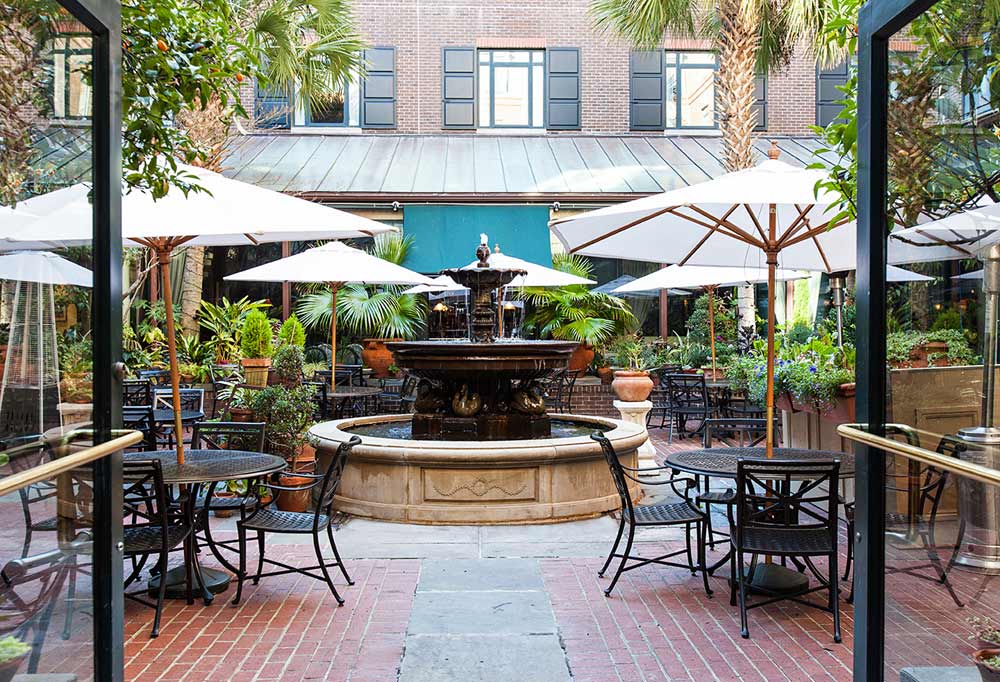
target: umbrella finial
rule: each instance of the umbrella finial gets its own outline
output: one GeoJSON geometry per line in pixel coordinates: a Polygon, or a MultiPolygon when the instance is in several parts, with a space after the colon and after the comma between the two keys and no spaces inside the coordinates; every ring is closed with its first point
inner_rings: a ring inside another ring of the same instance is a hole
{"type": "Polygon", "coordinates": [[[495,243],[494,248],[494,253],[501,253],[500,248],[498,243],[495,243]]]}
{"type": "Polygon", "coordinates": [[[772,140],[770,149],[768,151],[768,156],[770,160],[776,160],[779,158],[781,151],[778,147],[776,140],[772,140]]]}

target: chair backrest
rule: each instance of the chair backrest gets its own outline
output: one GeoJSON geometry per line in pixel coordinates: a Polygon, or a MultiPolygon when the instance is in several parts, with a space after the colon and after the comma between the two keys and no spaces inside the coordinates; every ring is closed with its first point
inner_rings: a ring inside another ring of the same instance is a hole
{"type": "Polygon", "coordinates": [[[338,364],[335,369],[335,383],[338,385],[363,385],[363,364],[338,364]]]}
{"type": "Polygon", "coordinates": [[[160,536],[162,540],[161,549],[169,549],[166,530],[169,525],[170,502],[163,479],[161,463],[157,460],[127,460],[122,463],[122,472],[124,484],[123,501],[126,527],[160,527],[163,531],[160,536]]]}
{"type": "MultiPolygon", "coordinates": [[[[906,460],[906,471],[897,473],[893,467],[898,458],[886,457],[886,490],[906,493],[915,497],[916,506],[914,510],[915,514],[935,517],[949,479],[949,471],[932,465],[906,460]]],[[[970,445],[954,436],[945,435],[936,448],[937,453],[957,458],[970,449],[970,445]]],[[[887,436],[902,435],[910,445],[920,446],[919,434],[910,428],[894,426],[887,426],[885,432],[887,436]]]]}
{"type": "Polygon", "coordinates": [[[668,364],[662,366],[655,371],[659,378],[661,386],[665,387],[667,383],[667,376],[682,373],[683,367],[678,364],[668,364]]]}
{"type": "Polygon", "coordinates": [[[704,374],[682,374],[670,374],[666,375],[668,398],[672,405],[680,407],[707,407],[709,403],[704,374]]]}
{"type": "Polygon", "coordinates": [[[141,406],[153,404],[153,399],[152,382],[148,379],[127,379],[122,382],[123,405],[128,406],[141,406]]]}
{"type": "MultiPolygon", "coordinates": [[[[718,440],[727,446],[736,447],[753,447],[766,440],[766,419],[758,418],[711,418],[704,421],[703,447],[708,448],[713,447],[713,441],[718,440]]],[[[774,420],[774,433],[778,432],[778,421],[774,420]]]]}
{"type": "Polygon", "coordinates": [[[736,493],[736,546],[743,546],[743,533],[748,529],[767,529],[786,528],[827,530],[835,548],[836,542],[839,497],[838,491],[840,460],[802,462],[759,459],[740,459],[737,464],[736,493]]]}
{"type": "Polygon", "coordinates": [[[156,449],[156,439],[154,415],[154,408],[152,403],[144,405],[131,406],[127,405],[122,407],[122,416],[123,428],[140,431],[145,435],[142,444],[134,449],[150,451],[156,449]]]}
{"type": "Polygon", "coordinates": [[[620,499],[622,513],[627,514],[628,518],[632,518],[633,506],[628,484],[629,479],[626,474],[617,454],[608,438],[602,432],[595,432],[590,436],[593,440],[600,444],[620,499]]]}
{"type": "Polygon", "coordinates": [[[209,374],[210,384],[217,385],[224,381],[241,380],[241,375],[240,366],[235,364],[214,364],[209,367],[209,374]]]}
{"type": "Polygon", "coordinates": [[[223,450],[237,450],[253,452],[262,452],[264,447],[265,422],[196,422],[192,427],[191,449],[223,450]]]}
{"type": "Polygon", "coordinates": [[[319,497],[315,513],[314,525],[318,526],[320,516],[325,514],[329,517],[332,513],[334,498],[339,487],[348,457],[352,449],[362,442],[359,436],[352,436],[348,441],[342,442],[335,452],[329,467],[322,478],[319,497]]]}
{"type": "MultiPolygon", "coordinates": [[[[181,410],[203,411],[204,407],[204,389],[192,388],[181,388],[179,391],[181,410]]],[[[172,408],[173,404],[172,389],[168,388],[154,388],[154,405],[158,408],[172,408]]]]}

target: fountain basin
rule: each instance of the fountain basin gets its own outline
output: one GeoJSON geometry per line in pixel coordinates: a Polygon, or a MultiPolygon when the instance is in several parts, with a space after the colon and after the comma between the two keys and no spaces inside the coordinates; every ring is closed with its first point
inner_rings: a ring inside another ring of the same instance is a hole
{"type": "MultiPolygon", "coordinates": [[[[363,441],[351,453],[336,500],[336,509],[359,516],[392,521],[431,524],[498,524],[555,522],[596,516],[619,508],[620,502],[600,446],[587,435],[559,436],[567,430],[558,425],[552,437],[527,440],[488,441],[418,440],[367,435],[364,431],[373,427],[400,425],[410,421],[413,415],[380,415],[319,423],[309,431],[316,445],[321,468],[326,466],[339,444],[358,434],[363,441]]],[[[590,416],[552,415],[553,421],[580,426],[584,431],[603,430],[625,466],[636,467],[637,448],[648,440],[645,428],[617,420],[590,416]]],[[[631,492],[637,500],[640,491],[636,485],[631,492]]]]}

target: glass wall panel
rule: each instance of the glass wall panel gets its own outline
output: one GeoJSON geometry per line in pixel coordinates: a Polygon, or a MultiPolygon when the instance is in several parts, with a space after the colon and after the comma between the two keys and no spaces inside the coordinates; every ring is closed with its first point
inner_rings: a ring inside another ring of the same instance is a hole
{"type": "Polygon", "coordinates": [[[83,202],[81,234],[90,235],[91,222],[87,204],[92,188],[92,40],[84,26],[54,2],[10,2],[5,8],[4,38],[0,38],[0,62],[15,81],[2,90],[5,100],[0,108],[0,225],[4,238],[0,242],[0,483],[5,489],[0,508],[0,680],[18,672],[27,680],[89,680],[94,678],[94,619],[111,617],[94,602],[92,584],[95,573],[94,478],[90,464],[57,476],[15,484],[38,467],[80,452],[91,440],[89,429],[93,410],[92,253],[89,238],[72,243],[49,243],[31,227],[33,219],[76,202],[83,202]]]}

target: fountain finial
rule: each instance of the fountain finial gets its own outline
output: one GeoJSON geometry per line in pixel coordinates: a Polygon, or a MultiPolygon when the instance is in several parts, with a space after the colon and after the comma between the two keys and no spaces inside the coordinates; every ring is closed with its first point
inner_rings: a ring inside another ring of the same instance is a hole
{"type": "Polygon", "coordinates": [[[500,253],[500,248],[498,243],[496,243],[494,247],[494,253],[500,253]]]}
{"type": "Polygon", "coordinates": [[[488,235],[482,232],[480,236],[481,240],[476,252],[476,256],[478,260],[477,265],[478,268],[488,268],[489,266],[488,260],[490,255],[490,250],[488,244],[488,235]]]}

